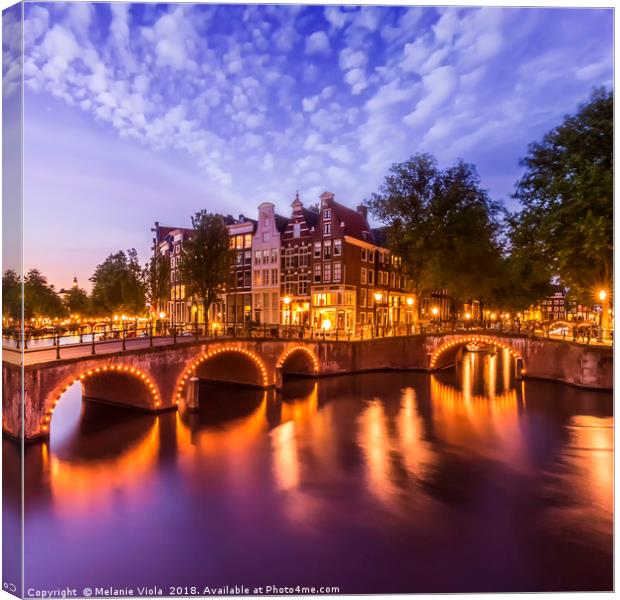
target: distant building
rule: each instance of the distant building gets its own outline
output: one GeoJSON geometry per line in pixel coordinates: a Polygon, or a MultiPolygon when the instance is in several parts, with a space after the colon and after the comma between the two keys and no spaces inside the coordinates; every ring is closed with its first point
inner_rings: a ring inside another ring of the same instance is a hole
{"type": "Polygon", "coordinates": [[[549,296],[541,302],[541,313],[543,320],[566,320],[568,316],[568,307],[566,297],[566,289],[559,285],[553,285],[551,296],[549,296]]]}

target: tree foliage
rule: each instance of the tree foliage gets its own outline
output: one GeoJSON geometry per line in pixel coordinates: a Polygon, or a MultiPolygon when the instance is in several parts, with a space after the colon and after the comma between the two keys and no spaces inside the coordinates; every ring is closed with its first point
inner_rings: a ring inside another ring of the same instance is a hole
{"type": "Polygon", "coordinates": [[[2,279],[2,294],[3,318],[17,321],[21,319],[22,307],[22,284],[19,276],[13,269],[9,269],[4,272],[2,279]]]}
{"type": "Polygon", "coordinates": [[[146,290],[147,300],[153,309],[157,311],[163,307],[169,298],[170,294],[170,279],[171,273],[170,264],[170,260],[162,255],[157,251],[147,264],[144,271],[144,279],[146,286],[146,290]]]}
{"type": "Polygon", "coordinates": [[[203,209],[192,217],[193,231],[189,240],[184,243],[180,268],[182,279],[186,287],[186,297],[194,296],[202,303],[205,319],[208,320],[208,310],[213,303],[224,290],[229,277],[230,269],[235,254],[229,247],[229,239],[228,232],[224,219],[221,215],[209,213],[203,209]]]}
{"type": "Polygon", "coordinates": [[[460,161],[455,165],[443,170],[439,168],[434,157],[428,154],[417,154],[404,163],[393,165],[377,193],[373,194],[369,202],[371,210],[379,220],[387,226],[388,245],[393,253],[402,257],[403,273],[411,279],[415,293],[418,297],[438,289],[448,288],[457,299],[466,300],[470,298],[487,299],[495,294],[501,277],[502,257],[498,240],[500,208],[480,186],[479,177],[474,166],[460,161]]]}
{"type": "Polygon", "coordinates": [[[85,290],[76,286],[73,286],[66,295],[63,302],[67,310],[70,314],[77,314],[81,316],[88,316],[92,314],[92,302],[85,290]]]}
{"type": "Polygon", "coordinates": [[[142,314],[145,310],[145,286],[142,279],[142,271],[140,267],[135,249],[131,249],[126,252],[122,251],[109,255],[104,262],[97,266],[93,275],[90,279],[93,283],[92,297],[93,309],[100,314],[110,315],[114,313],[127,313],[131,315],[142,314]]]}
{"type": "Polygon", "coordinates": [[[587,303],[592,302],[592,292],[600,286],[611,284],[613,253],[613,92],[598,88],[593,92],[589,101],[580,107],[575,115],[565,117],[563,123],[542,137],[542,141],[530,144],[527,155],[520,161],[526,172],[517,184],[514,196],[522,204],[522,210],[512,217],[510,238],[515,256],[527,256],[536,269],[548,279],[552,276],[559,276],[563,284],[569,287],[573,296],[587,303]]]}
{"type": "Polygon", "coordinates": [[[31,269],[26,275],[24,279],[24,319],[37,318],[54,318],[66,316],[66,310],[60,298],[55,291],[53,285],[48,284],[46,277],[37,269],[31,269]]]}

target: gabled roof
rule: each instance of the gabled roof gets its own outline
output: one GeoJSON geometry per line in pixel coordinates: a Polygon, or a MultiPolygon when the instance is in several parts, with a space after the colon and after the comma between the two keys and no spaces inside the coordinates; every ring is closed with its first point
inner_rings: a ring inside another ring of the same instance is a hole
{"type": "Polygon", "coordinates": [[[309,228],[311,227],[315,227],[318,222],[319,218],[319,213],[309,209],[302,207],[302,211],[306,222],[309,228]]]}
{"type": "Polygon", "coordinates": [[[281,215],[275,214],[275,224],[277,229],[280,233],[284,232],[288,224],[289,220],[289,218],[281,215]]]}
{"type": "Polygon", "coordinates": [[[359,213],[333,200],[332,206],[336,216],[340,222],[345,223],[345,234],[370,243],[375,243],[374,235],[365,218],[359,213]]]}

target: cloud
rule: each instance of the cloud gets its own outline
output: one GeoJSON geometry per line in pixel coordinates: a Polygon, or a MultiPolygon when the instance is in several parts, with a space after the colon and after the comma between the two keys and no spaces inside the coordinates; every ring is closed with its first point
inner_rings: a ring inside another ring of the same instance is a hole
{"type": "Polygon", "coordinates": [[[424,90],[426,94],[417,104],[415,110],[408,114],[403,118],[403,122],[412,127],[422,124],[431,117],[433,112],[441,107],[455,91],[458,83],[458,79],[455,68],[451,66],[442,66],[424,77],[423,82],[424,90]]]}
{"type": "Polygon", "coordinates": [[[327,35],[324,31],[317,31],[306,37],[306,44],[305,48],[306,54],[312,55],[315,54],[329,54],[331,50],[329,39],[327,35]]]}

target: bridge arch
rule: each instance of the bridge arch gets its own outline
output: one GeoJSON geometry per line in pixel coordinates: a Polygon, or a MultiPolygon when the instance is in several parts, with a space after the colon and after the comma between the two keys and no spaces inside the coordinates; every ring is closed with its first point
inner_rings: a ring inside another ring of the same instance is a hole
{"type": "MultiPolygon", "coordinates": [[[[46,398],[40,426],[43,433],[48,435],[52,415],[63,395],[76,383],[82,383],[83,393],[87,396],[93,396],[88,393],[89,388],[97,390],[101,384],[107,389],[106,396],[113,392],[113,388],[110,384],[110,377],[114,381],[125,380],[130,377],[132,382],[137,384],[137,389],[146,394],[147,401],[142,404],[128,404],[124,402],[115,402],[115,398],[103,397],[98,399],[109,400],[116,404],[123,404],[131,408],[159,409],[161,405],[161,397],[158,387],[149,374],[142,370],[130,365],[115,363],[85,370],[77,374],[71,375],[53,388],[46,398]]],[[[126,382],[122,393],[126,393],[126,382]]]]}
{"type": "Polygon", "coordinates": [[[259,385],[264,388],[270,386],[268,371],[263,361],[258,355],[253,352],[237,346],[224,346],[211,349],[199,355],[190,361],[183,370],[177,381],[175,388],[175,393],[174,402],[177,406],[182,397],[185,386],[189,378],[195,375],[200,366],[206,362],[223,356],[227,354],[236,354],[246,358],[253,364],[257,372],[259,385]]]}
{"type": "Polygon", "coordinates": [[[510,344],[506,342],[502,339],[491,336],[479,335],[459,335],[449,339],[442,343],[430,354],[429,363],[429,369],[432,370],[438,368],[438,361],[442,355],[450,350],[458,348],[472,342],[480,342],[494,346],[503,349],[508,350],[512,355],[521,365],[521,374],[525,373],[522,354],[510,344]]]}
{"type": "Polygon", "coordinates": [[[290,372],[302,374],[318,374],[319,370],[319,361],[314,352],[306,346],[302,345],[296,345],[287,349],[281,354],[276,363],[276,368],[287,372],[287,364],[290,372]]]}

